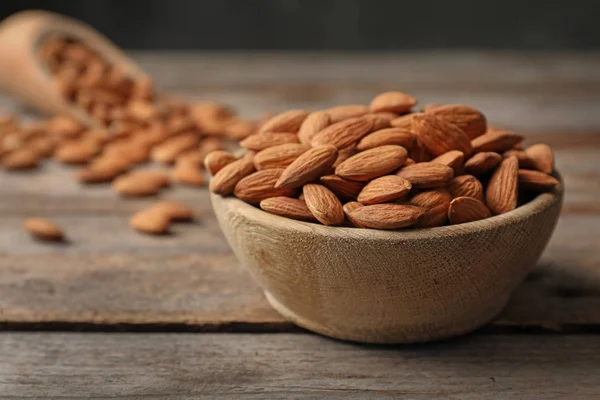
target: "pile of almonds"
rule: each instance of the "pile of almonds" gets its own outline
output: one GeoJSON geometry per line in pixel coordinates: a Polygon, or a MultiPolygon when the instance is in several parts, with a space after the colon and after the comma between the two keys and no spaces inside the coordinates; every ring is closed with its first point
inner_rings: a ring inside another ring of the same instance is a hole
{"type": "Polygon", "coordinates": [[[291,110],[275,116],[261,125],[258,131],[239,142],[248,152],[238,160],[225,151],[215,151],[206,157],[205,166],[213,176],[209,190],[222,196],[233,195],[270,213],[294,219],[321,223],[325,225],[343,225],[377,229],[424,228],[475,221],[514,210],[524,197],[520,193],[550,191],[560,183],[553,177],[554,156],[550,147],[542,143],[523,148],[523,136],[487,124],[486,118],[479,110],[463,105],[428,105],[420,112],[412,112],[417,100],[401,92],[385,92],[376,96],[369,105],[347,105],[311,112],[304,110],[291,110]]]}

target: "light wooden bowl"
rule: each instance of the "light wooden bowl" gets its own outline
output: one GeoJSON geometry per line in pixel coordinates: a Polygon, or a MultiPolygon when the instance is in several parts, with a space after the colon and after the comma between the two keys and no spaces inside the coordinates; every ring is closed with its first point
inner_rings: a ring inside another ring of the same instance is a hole
{"type": "Polygon", "coordinates": [[[428,229],[399,231],[384,231],[325,226],[288,219],[270,214],[237,199],[211,195],[212,204],[220,225],[231,247],[243,266],[247,268],[264,291],[268,300],[276,310],[300,326],[331,337],[361,342],[382,343],[401,343],[431,341],[465,333],[480,327],[495,317],[505,306],[512,292],[522,281],[542,253],[556,225],[562,203],[563,183],[554,192],[542,194],[526,204],[509,213],[472,223],[428,229]]]}
{"type": "Polygon", "coordinates": [[[7,18],[0,23],[0,88],[9,92],[39,111],[53,115],[69,115],[87,125],[100,126],[100,124],[83,109],[64,100],[55,82],[39,57],[39,48],[44,39],[53,35],[62,35],[78,39],[100,54],[108,62],[119,67],[127,74],[132,77],[146,76],[142,69],[130,59],[104,36],[89,26],[71,18],[44,11],[23,11],[7,18]]]}

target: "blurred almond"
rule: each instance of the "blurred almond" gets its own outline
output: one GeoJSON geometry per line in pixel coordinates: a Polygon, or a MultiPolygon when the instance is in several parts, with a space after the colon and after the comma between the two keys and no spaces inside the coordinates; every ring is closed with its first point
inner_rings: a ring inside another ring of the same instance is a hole
{"type": "Polygon", "coordinates": [[[129,163],[123,160],[102,158],[95,160],[89,165],[79,170],[76,175],[76,179],[81,183],[91,184],[92,183],[103,183],[112,181],[113,179],[127,171],[129,167],[129,163]]]}
{"type": "Polygon", "coordinates": [[[513,148],[514,145],[520,142],[524,139],[523,136],[515,134],[515,133],[503,130],[489,130],[484,134],[472,140],[471,144],[475,153],[482,152],[491,152],[502,153],[513,148]]]}
{"type": "Polygon", "coordinates": [[[412,123],[412,130],[418,137],[421,144],[432,154],[438,156],[452,150],[458,150],[468,157],[472,151],[471,143],[469,137],[459,128],[455,125],[443,119],[434,116],[428,113],[424,113],[414,117],[412,123]]]}
{"type": "Polygon", "coordinates": [[[172,164],[180,154],[198,145],[199,141],[199,137],[193,133],[189,133],[174,137],[169,139],[158,146],[153,148],[151,152],[151,158],[154,162],[162,164],[172,164]]]}
{"type": "Polygon", "coordinates": [[[212,152],[211,152],[205,157],[204,161],[204,165],[207,171],[213,176],[217,173],[224,167],[229,164],[235,161],[236,159],[232,154],[226,151],[222,150],[217,150],[212,152]]]}
{"type": "Polygon", "coordinates": [[[424,213],[417,225],[419,228],[430,228],[444,225],[447,221],[448,215],[448,210],[452,197],[448,190],[441,188],[432,190],[424,191],[416,195],[410,200],[410,204],[417,206],[423,209],[424,213]]]}
{"type": "Polygon", "coordinates": [[[350,118],[363,116],[369,112],[369,108],[364,105],[355,104],[351,105],[336,106],[329,108],[326,111],[330,119],[330,123],[335,123],[350,118]]]}
{"type": "Polygon", "coordinates": [[[494,172],[488,184],[485,197],[487,206],[496,215],[508,212],[516,208],[518,197],[518,160],[514,155],[503,160],[494,172]]]}
{"type": "Polygon", "coordinates": [[[297,135],[300,143],[305,144],[310,144],[312,139],[314,135],[327,127],[330,123],[330,119],[329,114],[325,111],[316,111],[309,114],[300,127],[297,135]]]}
{"type": "Polygon", "coordinates": [[[249,136],[240,142],[240,146],[249,150],[260,151],[273,146],[290,143],[299,143],[298,137],[295,133],[285,132],[272,132],[257,133],[249,136]]]}
{"type": "Polygon", "coordinates": [[[181,203],[173,201],[162,201],[155,204],[151,207],[151,211],[153,211],[164,214],[168,217],[170,221],[189,221],[194,219],[194,211],[189,207],[181,203]]]}
{"type": "Polygon", "coordinates": [[[224,196],[230,195],[233,192],[236,185],[241,179],[249,175],[255,171],[253,160],[254,154],[250,153],[242,158],[227,165],[217,172],[210,182],[209,189],[212,192],[224,196]]]}
{"type": "Polygon", "coordinates": [[[518,160],[520,168],[529,169],[535,169],[534,160],[528,155],[527,155],[525,151],[516,149],[512,149],[503,153],[503,158],[507,158],[511,156],[516,156],[518,160]]]}
{"type": "Polygon", "coordinates": [[[492,215],[489,209],[481,201],[471,197],[457,197],[452,200],[448,212],[448,217],[452,225],[471,222],[491,217],[492,215]]]}
{"type": "Polygon", "coordinates": [[[343,178],[337,175],[332,174],[320,177],[320,183],[322,184],[332,191],[339,199],[344,200],[355,200],[362,189],[363,189],[364,185],[360,182],[351,181],[343,178]]]}
{"type": "Polygon", "coordinates": [[[298,132],[302,123],[309,114],[308,111],[300,109],[295,109],[278,114],[267,121],[259,128],[258,133],[269,132],[290,132],[294,134],[298,132]]]}
{"type": "Polygon", "coordinates": [[[397,175],[402,177],[410,181],[413,187],[421,189],[443,187],[448,185],[454,176],[454,172],[453,169],[445,165],[431,162],[424,162],[406,166],[398,171],[397,175]]]}
{"type": "Polygon", "coordinates": [[[448,188],[453,198],[462,197],[471,197],[476,199],[484,203],[484,194],[483,187],[480,181],[475,177],[471,175],[462,175],[452,179],[448,188]]]}
{"type": "Polygon", "coordinates": [[[333,164],[337,157],[337,149],[331,145],[324,145],[320,146],[316,146],[305,152],[298,157],[288,166],[284,170],[275,186],[278,188],[296,188],[301,186],[318,178],[326,172],[333,164]]]}
{"type": "Polygon", "coordinates": [[[146,176],[142,174],[126,174],[115,179],[112,185],[115,190],[121,195],[127,197],[139,197],[155,195],[165,186],[152,176],[146,176]]]}
{"type": "Polygon", "coordinates": [[[303,188],[304,199],[308,208],[313,216],[320,222],[325,225],[341,225],[345,219],[344,211],[341,203],[334,193],[333,193],[323,185],[315,184],[306,184],[303,188]]]}
{"type": "Polygon", "coordinates": [[[27,232],[35,238],[46,241],[62,241],[64,238],[64,233],[61,228],[52,222],[46,219],[40,218],[27,218],[24,223],[24,227],[27,232]]]}
{"type": "Polygon", "coordinates": [[[23,170],[30,169],[38,167],[39,163],[39,155],[34,151],[28,148],[21,148],[10,153],[4,156],[1,160],[2,166],[8,170],[23,170]]]}
{"type": "Polygon", "coordinates": [[[169,177],[167,173],[159,170],[146,168],[144,169],[137,169],[129,172],[125,175],[127,179],[136,180],[140,180],[149,181],[155,184],[160,187],[167,187],[170,185],[170,181],[169,177]]]}
{"type": "MultiPolygon", "coordinates": [[[[196,167],[200,167],[204,165],[205,155],[209,154],[212,152],[206,153],[197,149],[192,149],[184,152],[178,155],[175,161],[175,165],[185,164],[190,165],[196,167]]],[[[224,151],[222,150],[215,150],[218,151],[224,151]]],[[[236,159],[234,157],[232,161],[236,159]]]]}
{"type": "Polygon", "coordinates": [[[156,235],[168,233],[171,220],[170,216],[165,213],[152,210],[144,210],[136,213],[129,219],[129,225],[136,230],[143,233],[156,235]]]}
{"type": "Polygon", "coordinates": [[[403,147],[394,145],[386,145],[363,151],[349,158],[336,167],[335,174],[347,179],[359,181],[367,181],[387,174],[397,169],[403,165],[407,157],[407,152],[403,147]]]}
{"type": "Polygon", "coordinates": [[[66,142],[60,145],[56,150],[53,156],[54,160],[67,164],[85,164],[98,152],[100,148],[97,144],[78,140],[76,141],[66,142]]]}
{"type": "Polygon", "coordinates": [[[232,123],[225,126],[224,130],[227,137],[233,140],[241,140],[251,135],[256,131],[256,125],[249,121],[243,121],[239,120],[241,121],[236,121],[232,123]]]}
{"type": "Polygon", "coordinates": [[[485,117],[479,110],[463,105],[445,105],[431,108],[428,108],[427,112],[439,118],[441,118],[453,124],[459,128],[471,139],[473,139],[484,134],[487,128],[487,122],[485,117]]]}
{"type": "Polygon", "coordinates": [[[410,111],[412,107],[416,104],[416,99],[402,92],[390,91],[389,92],[385,92],[378,95],[371,101],[370,108],[372,112],[385,112],[404,113],[410,111]]]}
{"type": "Polygon", "coordinates": [[[190,186],[204,186],[206,183],[206,178],[203,171],[200,166],[188,163],[178,163],[173,170],[173,178],[179,183],[190,186]]]}
{"type": "Polygon", "coordinates": [[[360,140],[365,135],[370,132],[373,127],[373,120],[367,116],[351,118],[330,125],[314,135],[311,141],[312,146],[327,145],[332,145],[340,149],[342,149],[354,144],[360,140]]]}
{"type": "Polygon", "coordinates": [[[260,202],[260,208],[267,212],[277,215],[297,220],[306,221],[316,221],[316,220],[308,208],[305,202],[298,199],[280,196],[278,197],[273,197],[265,199],[260,202]]]}
{"type": "Polygon", "coordinates": [[[282,174],[283,169],[268,169],[255,172],[241,179],[236,185],[234,191],[234,195],[238,198],[248,203],[257,205],[263,200],[272,197],[277,197],[281,196],[290,197],[294,197],[297,193],[296,188],[286,188],[276,187],[276,183],[282,174]]]}
{"type": "Polygon", "coordinates": [[[463,166],[464,155],[461,151],[455,150],[451,150],[431,160],[431,162],[446,165],[455,170],[455,171],[463,166]]]}
{"type": "Polygon", "coordinates": [[[527,148],[525,152],[533,161],[534,168],[546,174],[551,174],[554,169],[554,157],[552,149],[548,145],[544,144],[536,144],[527,148]]]}
{"type": "Polygon", "coordinates": [[[301,155],[310,149],[310,146],[304,144],[294,143],[288,143],[286,144],[270,147],[257,153],[254,159],[255,168],[258,170],[278,168],[285,168],[288,166],[301,155]]]}
{"type": "Polygon", "coordinates": [[[401,177],[394,175],[387,175],[375,179],[369,182],[362,190],[358,196],[357,200],[362,204],[367,205],[392,202],[406,197],[410,191],[412,187],[411,183],[407,180],[401,177]]]}
{"type": "Polygon", "coordinates": [[[349,213],[349,217],[352,221],[356,221],[361,227],[377,229],[399,229],[415,225],[423,215],[424,211],[419,207],[409,205],[395,204],[376,204],[361,207],[354,210],[349,213]]]}
{"type": "Polygon", "coordinates": [[[387,128],[385,129],[379,130],[369,134],[361,139],[358,143],[356,147],[357,150],[361,151],[385,145],[398,145],[403,147],[409,151],[415,143],[416,139],[415,135],[409,130],[401,128],[387,128]]]}
{"type": "Polygon", "coordinates": [[[550,175],[547,174],[540,171],[521,169],[519,169],[518,173],[518,177],[519,187],[523,189],[538,192],[544,192],[553,190],[559,183],[559,181],[550,175]]]}
{"type": "Polygon", "coordinates": [[[500,154],[493,152],[483,152],[474,154],[471,158],[467,160],[464,166],[467,173],[474,175],[481,175],[486,174],[496,168],[497,165],[502,161],[502,157],[500,154]]]}

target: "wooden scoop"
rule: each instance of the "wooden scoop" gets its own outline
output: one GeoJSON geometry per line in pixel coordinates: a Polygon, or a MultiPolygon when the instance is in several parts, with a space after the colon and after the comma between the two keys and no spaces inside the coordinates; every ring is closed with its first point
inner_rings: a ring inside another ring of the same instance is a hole
{"type": "Polygon", "coordinates": [[[130,77],[135,79],[147,76],[136,63],[131,60],[103,35],[87,25],[71,18],[44,11],[25,11],[10,16],[0,23],[0,89],[6,90],[41,112],[52,114],[68,115],[89,126],[101,126],[100,122],[93,118],[86,110],[67,100],[61,93],[56,81],[42,61],[39,54],[40,45],[47,38],[53,36],[63,36],[77,39],[99,54],[106,62],[117,67],[130,77]]]}

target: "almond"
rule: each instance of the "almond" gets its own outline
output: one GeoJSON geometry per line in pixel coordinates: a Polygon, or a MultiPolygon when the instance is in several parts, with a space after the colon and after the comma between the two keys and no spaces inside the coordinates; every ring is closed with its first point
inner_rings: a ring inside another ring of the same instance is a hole
{"type": "Polygon", "coordinates": [[[339,149],[342,149],[354,144],[359,141],[362,137],[371,131],[373,127],[373,119],[366,116],[361,117],[352,118],[341,121],[331,125],[314,135],[311,141],[312,146],[324,145],[326,144],[333,145],[339,149]]]}
{"type": "Polygon", "coordinates": [[[392,120],[387,117],[380,114],[382,113],[371,113],[366,115],[363,117],[371,120],[373,124],[370,130],[370,132],[378,131],[379,130],[386,129],[391,127],[390,123],[391,121],[392,120]]]}
{"type": "Polygon", "coordinates": [[[387,174],[397,169],[403,165],[407,157],[407,152],[403,147],[394,145],[386,145],[363,151],[349,158],[336,167],[335,173],[340,176],[347,179],[359,181],[367,181],[387,174]]]}
{"type": "Polygon", "coordinates": [[[288,166],[301,155],[310,149],[310,146],[304,144],[294,143],[289,143],[271,147],[258,152],[254,158],[254,165],[257,170],[271,169],[275,168],[278,169],[282,169],[288,166]]]}
{"type": "Polygon", "coordinates": [[[260,208],[267,212],[277,215],[297,220],[306,221],[316,221],[316,220],[308,208],[305,202],[298,199],[288,197],[278,196],[265,199],[260,202],[260,208]]]}
{"type": "Polygon", "coordinates": [[[430,228],[444,225],[447,222],[448,210],[452,197],[448,190],[441,188],[422,192],[416,195],[410,200],[410,204],[420,207],[425,211],[417,226],[423,228],[430,228]]]}
{"type": "Polygon", "coordinates": [[[139,232],[158,235],[167,233],[169,229],[171,218],[165,213],[154,210],[144,210],[134,214],[129,221],[130,226],[139,232]]]}
{"type": "Polygon", "coordinates": [[[56,150],[53,156],[54,159],[65,164],[86,164],[99,150],[99,146],[95,144],[78,141],[72,141],[61,144],[56,150]]]}
{"type": "Polygon", "coordinates": [[[332,167],[334,171],[336,167],[349,158],[353,156],[358,153],[358,152],[355,147],[351,145],[343,149],[338,150],[338,156],[332,167]]]}
{"type": "Polygon", "coordinates": [[[476,199],[484,203],[484,194],[483,187],[480,181],[475,177],[471,175],[462,175],[452,179],[448,188],[453,198],[462,197],[471,197],[476,199]]]}
{"type": "Polygon", "coordinates": [[[273,146],[289,143],[299,143],[298,137],[295,133],[285,132],[272,132],[267,132],[252,134],[240,142],[240,146],[249,150],[260,151],[273,146]]]}
{"type": "Polygon", "coordinates": [[[233,123],[227,124],[224,128],[224,132],[226,136],[230,139],[238,141],[243,139],[253,134],[256,130],[256,125],[249,121],[234,121],[233,123]]]}
{"type": "Polygon", "coordinates": [[[428,108],[427,112],[439,118],[441,118],[453,124],[462,130],[471,140],[486,133],[487,125],[486,117],[479,111],[471,107],[463,105],[445,105],[436,107],[428,108]]]}
{"type": "Polygon", "coordinates": [[[315,218],[324,225],[340,225],[345,221],[345,216],[342,205],[338,198],[328,189],[325,186],[317,184],[306,184],[303,188],[303,192],[307,207],[315,218]]]}
{"type": "Polygon", "coordinates": [[[284,170],[275,186],[278,188],[296,188],[301,186],[318,178],[326,172],[333,164],[337,157],[337,149],[331,145],[316,146],[305,152],[297,158],[288,166],[284,170]]]}
{"type": "Polygon", "coordinates": [[[518,192],[518,160],[514,155],[503,160],[494,172],[488,184],[486,192],[486,203],[490,209],[495,214],[502,214],[512,210],[517,206],[518,192]]]}
{"type": "Polygon", "coordinates": [[[297,135],[300,143],[305,144],[309,144],[314,136],[316,134],[327,127],[331,123],[329,114],[325,111],[317,111],[309,114],[303,122],[299,130],[297,135]]]}
{"type": "Polygon", "coordinates": [[[192,133],[191,133],[173,137],[164,142],[158,146],[152,149],[151,158],[155,163],[170,164],[174,163],[177,157],[185,151],[197,146],[200,140],[198,136],[192,133]]]}
{"type": "Polygon", "coordinates": [[[129,179],[134,180],[147,180],[152,182],[160,187],[166,187],[170,185],[170,180],[168,176],[165,172],[157,170],[151,169],[137,169],[130,172],[123,176],[129,179]]]}
{"type": "Polygon", "coordinates": [[[527,169],[535,169],[534,160],[528,155],[527,155],[525,151],[516,149],[512,149],[503,153],[503,158],[507,158],[511,156],[516,156],[518,160],[520,168],[527,169]]]}
{"type": "Polygon", "coordinates": [[[204,165],[207,171],[213,176],[217,173],[224,167],[229,164],[235,161],[236,159],[232,154],[226,151],[222,150],[216,150],[211,152],[205,157],[204,161],[204,165]]]}
{"type": "Polygon", "coordinates": [[[415,144],[408,154],[414,161],[418,163],[423,162],[427,162],[431,161],[435,157],[424,148],[417,137],[415,144]]]}
{"type": "Polygon", "coordinates": [[[503,153],[503,152],[511,149],[515,145],[523,140],[523,136],[508,131],[493,129],[478,137],[472,140],[471,144],[475,153],[482,152],[492,152],[503,153]]]}
{"type": "Polygon", "coordinates": [[[320,183],[327,187],[329,189],[339,198],[343,200],[355,200],[362,189],[364,185],[362,183],[348,180],[336,175],[328,175],[320,177],[320,183]]]}
{"type": "Polygon", "coordinates": [[[275,184],[282,175],[283,169],[269,169],[255,172],[241,179],[236,185],[234,191],[234,195],[238,198],[248,203],[257,205],[263,200],[272,197],[277,197],[281,196],[290,197],[294,197],[298,192],[293,188],[277,188],[275,184]]]}
{"type": "Polygon", "coordinates": [[[487,173],[495,169],[498,164],[502,161],[502,157],[500,154],[493,152],[483,152],[474,154],[471,158],[467,160],[464,166],[467,173],[474,175],[482,175],[487,173]]]}
{"type": "Polygon", "coordinates": [[[404,113],[409,111],[417,103],[416,99],[404,93],[395,91],[388,91],[390,92],[385,92],[378,95],[371,101],[370,108],[372,112],[385,112],[404,113]]]}
{"type": "Polygon", "coordinates": [[[548,145],[544,144],[536,144],[527,148],[525,152],[533,161],[534,168],[546,174],[551,174],[554,169],[554,157],[552,149],[548,145]]]}
{"type": "Polygon", "coordinates": [[[401,116],[390,121],[390,126],[395,127],[401,128],[407,130],[412,130],[412,126],[413,120],[414,117],[421,114],[422,113],[411,113],[413,114],[409,114],[401,116]]]}
{"type": "Polygon", "coordinates": [[[250,153],[242,158],[227,165],[217,172],[210,182],[209,189],[212,192],[224,196],[230,195],[233,192],[236,185],[241,179],[249,175],[255,171],[253,160],[254,154],[250,153]]]}
{"type": "Polygon", "coordinates": [[[25,220],[24,225],[25,230],[35,238],[46,241],[62,241],[64,237],[64,233],[57,225],[46,219],[40,218],[29,218],[25,220]]]}
{"type": "Polygon", "coordinates": [[[409,180],[414,188],[434,188],[447,186],[454,176],[454,172],[453,169],[445,165],[431,162],[424,162],[407,166],[398,171],[397,175],[409,180]]]}
{"type": "MultiPolygon", "coordinates": [[[[175,161],[175,164],[186,164],[191,165],[195,167],[201,167],[204,163],[205,156],[209,153],[205,153],[202,151],[197,149],[193,149],[184,152],[178,156],[175,161]]],[[[234,158],[230,161],[235,161],[235,157],[231,156],[234,158]]],[[[223,151],[221,150],[214,150],[217,151],[223,151]]]]}
{"type": "Polygon", "coordinates": [[[541,192],[550,191],[556,187],[559,183],[559,181],[553,177],[547,174],[540,171],[531,170],[523,169],[519,169],[518,173],[518,177],[519,187],[523,189],[537,192],[541,192]]]}
{"type": "Polygon", "coordinates": [[[126,160],[122,160],[104,157],[95,160],[88,166],[79,170],[76,175],[76,179],[81,183],[102,183],[109,182],[129,169],[129,164],[126,160]]]}
{"type": "Polygon", "coordinates": [[[137,197],[156,195],[163,187],[161,183],[151,177],[137,176],[131,174],[127,174],[117,178],[113,183],[113,187],[120,195],[128,197],[137,197]]]}
{"type": "Polygon", "coordinates": [[[415,135],[407,129],[399,128],[388,128],[373,132],[362,138],[358,143],[356,147],[357,150],[361,151],[385,145],[398,145],[403,147],[409,151],[415,143],[416,139],[415,135]]]}
{"type": "Polygon", "coordinates": [[[302,123],[309,114],[308,111],[300,109],[295,109],[278,114],[268,120],[259,128],[258,133],[269,132],[288,132],[297,133],[299,130],[302,123]]]}
{"type": "Polygon", "coordinates": [[[28,148],[21,148],[10,153],[2,158],[2,166],[9,170],[22,170],[36,168],[39,164],[39,155],[34,151],[28,148]]]}
{"type": "Polygon", "coordinates": [[[356,210],[364,206],[360,203],[356,201],[352,201],[352,202],[345,203],[343,206],[344,213],[346,214],[346,217],[350,223],[351,226],[354,226],[359,228],[363,228],[363,226],[358,222],[352,218],[351,213],[356,210]]]}
{"type": "Polygon", "coordinates": [[[420,207],[398,204],[376,204],[360,207],[350,212],[349,216],[361,226],[366,228],[381,229],[398,229],[408,227],[416,224],[422,216],[424,212],[420,207]]]}
{"type": "Polygon", "coordinates": [[[442,164],[448,166],[456,171],[458,169],[462,167],[464,159],[464,155],[461,151],[455,150],[451,150],[431,160],[431,162],[436,163],[442,164]]]}
{"type": "Polygon", "coordinates": [[[185,185],[198,187],[206,185],[206,178],[203,170],[198,166],[190,163],[178,162],[173,170],[173,178],[178,182],[185,185]]]}
{"type": "Polygon", "coordinates": [[[363,116],[369,112],[369,108],[364,105],[355,104],[353,105],[348,105],[332,107],[327,109],[326,111],[330,119],[330,123],[334,123],[350,118],[363,116]]]}
{"type": "Polygon", "coordinates": [[[424,113],[414,117],[412,121],[412,130],[418,137],[421,144],[432,154],[438,156],[452,150],[458,150],[468,157],[472,151],[471,143],[469,137],[459,128],[455,125],[443,119],[434,116],[428,113],[424,113]]]}
{"type": "Polygon", "coordinates": [[[358,202],[362,204],[368,205],[391,202],[398,200],[408,195],[412,187],[411,183],[407,180],[401,177],[394,175],[387,175],[375,179],[369,182],[362,190],[358,196],[358,202]]]}
{"type": "Polygon", "coordinates": [[[189,221],[194,219],[194,211],[189,207],[182,204],[178,202],[172,201],[162,201],[153,205],[150,210],[166,215],[171,221],[189,221]]]}
{"type": "Polygon", "coordinates": [[[465,196],[467,197],[458,197],[452,200],[449,207],[448,217],[452,225],[471,222],[491,217],[492,215],[487,206],[479,200],[475,199],[476,198],[465,196]]]}

